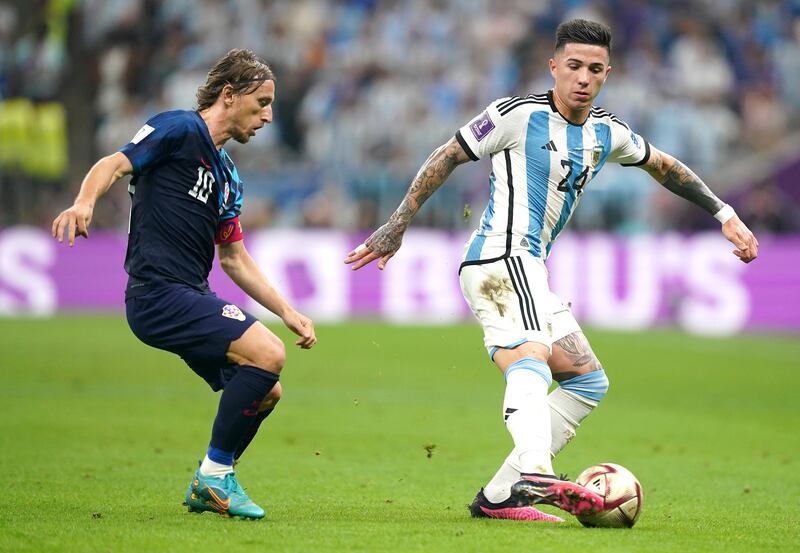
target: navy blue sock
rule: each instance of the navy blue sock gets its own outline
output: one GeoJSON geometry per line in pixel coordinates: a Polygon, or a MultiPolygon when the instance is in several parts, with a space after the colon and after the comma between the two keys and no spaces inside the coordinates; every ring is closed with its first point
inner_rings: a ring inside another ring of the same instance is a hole
{"type": "Polygon", "coordinates": [[[245,450],[249,445],[257,433],[263,421],[273,412],[274,408],[270,408],[258,413],[255,419],[235,451],[234,460],[239,459],[245,450]]]}
{"type": "Polygon", "coordinates": [[[250,366],[239,366],[235,375],[226,385],[221,396],[217,414],[213,425],[208,454],[210,460],[223,464],[231,465],[237,448],[258,416],[258,407],[266,396],[278,381],[278,375],[250,366]]]}

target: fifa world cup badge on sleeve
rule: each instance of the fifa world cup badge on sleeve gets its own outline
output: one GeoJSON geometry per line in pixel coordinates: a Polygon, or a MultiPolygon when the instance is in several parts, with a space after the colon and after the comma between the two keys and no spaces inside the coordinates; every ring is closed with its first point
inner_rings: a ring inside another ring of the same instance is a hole
{"type": "Polygon", "coordinates": [[[470,123],[470,128],[477,141],[480,141],[487,136],[488,133],[495,128],[495,126],[487,111],[485,111],[470,123]]]}
{"type": "Polygon", "coordinates": [[[137,144],[155,130],[154,128],[149,125],[145,124],[136,134],[130,143],[137,144]]]}
{"type": "Polygon", "coordinates": [[[231,304],[223,306],[222,315],[225,317],[240,321],[244,321],[246,318],[245,314],[235,305],[231,304]]]}

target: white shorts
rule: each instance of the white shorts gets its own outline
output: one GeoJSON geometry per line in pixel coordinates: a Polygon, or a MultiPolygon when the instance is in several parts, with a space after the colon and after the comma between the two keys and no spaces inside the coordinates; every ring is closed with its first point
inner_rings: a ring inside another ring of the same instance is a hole
{"type": "Polygon", "coordinates": [[[548,271],[541,259],[531,256],[508,258],[485,264],[463,266],[460,275],[461,289],[468,304],[484,330],[484,343],[491,358],[498,348],[512,348],[529,341],[544,344],[551,348],[553,342],[567,335],[581,330],[570,310],[548,287],[548,271]]]}

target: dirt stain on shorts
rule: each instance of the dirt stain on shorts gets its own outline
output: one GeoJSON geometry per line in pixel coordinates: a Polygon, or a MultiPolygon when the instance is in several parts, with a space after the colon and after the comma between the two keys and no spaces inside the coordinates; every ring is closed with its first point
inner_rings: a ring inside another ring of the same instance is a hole
{"type": "Polygon", "coordinates": [[[512,284],[509,278],[490,278],[480,284],[480,291],[481,295],[493,304],[502,318],[508,308],[507,302],[511,293],[513,293],[513,289],[512,284]]]}

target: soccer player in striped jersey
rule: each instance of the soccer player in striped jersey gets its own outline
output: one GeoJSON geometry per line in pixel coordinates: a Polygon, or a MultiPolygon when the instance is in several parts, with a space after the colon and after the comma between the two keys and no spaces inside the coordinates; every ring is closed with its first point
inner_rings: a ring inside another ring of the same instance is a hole
{"type": "Polygon", "coordinates": [[[758,241],[731,208],[714,195],[704,182],[680,161],[652,146],[616,116],[592,105],[610,73],[611,31],[604,24],[578,19],[562,23],[557,29],[554,57],[548,61],[555,87],[544,94],[498,99],[431,154],[418,172],[400,206],[388,221],[344,259],[357,269],[377,259],[380,270],[400,248],[404,232],[421,206],[460,164],[490,156],[489,201],[478,226],[467,243],[459,278],[465,299],[484,329],[484,343],[491,358],[504,375],[506,388],[502,415],[515,446],[495,475],[477,495],[469,509],[474,517],[561,521],[559,517],[537,510],[537,504],[550,504],[576,515],[602,509],[602,499],[593,492],[555,476],[551,461],[573,436],[581,421],[595,408],[608,389],[607,375],[569,309],[549,290],[545,262],[554,242],[573,214],[587,185],[607,162],[642,168],[664,187],[702,208],[720,221],[722,234],[734,245],[733,253],[746,263],[757,257],[758,241]],[[553,379],[559,385],[547,395],[553,379]]]}
{"type": "Polygon", "coordinates": [[[210,511],[250,519],[263,518],[266,512],[246,495],[233,472],[234,461],[243,453],[281,396],[279,377],[285,361],[285,349],[281,340],[249,313],[213,294],[207,283],[217,245],[221,268],[246,294],[277,315],[299,338],[295,344],[307,350],[317,342],[312,320],[296,311],[272,286],[245,248],[239,217],[244,189],[235,165],[222,146],[230,139],[246,144],[265,124],[271,123],[275,86],[272,70],[249,50],[233,49],[218,61],[197,93],[198,109],[169,111],[152,116],[127,146],[97,162],[86,176],[73,206],[61,213],[53,222],[52,236],[73,246],[76,236],[87,237],[95,203],[121,176],[133,174],[129,188],[132,204],[125,268],[129,275],[125,296],[127,321],[135,335],[145,344],[177,354],[215,391],[222,390],[207,452],[185,493],[185,502],[191,512],[210,511]]]}

